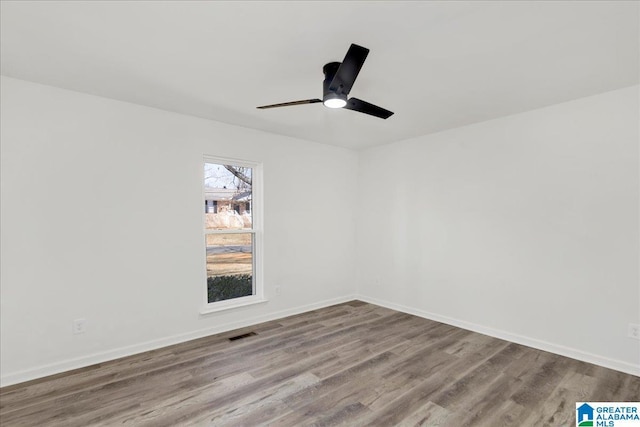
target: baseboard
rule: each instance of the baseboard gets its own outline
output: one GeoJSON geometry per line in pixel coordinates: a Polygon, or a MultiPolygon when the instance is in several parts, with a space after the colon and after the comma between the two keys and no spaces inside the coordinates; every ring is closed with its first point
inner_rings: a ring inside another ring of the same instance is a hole
{"type": "Polygon", "coordinates": [[[260,316],[253,317],[242,321],[222,324],[212,328],[207,328],[124,347],[95,353],[77,358],[69,359],[25,370],[7,374],[0,377],[0,387],[12,385],[100,363],[153,350],[172,345],[224,332],[290,316],[358,299],[354,294],[279,311],[260,316]]]}
{"type": "Polygon", "coordinates": [[[409,314],[451,325],[530,347],[605,367],[633,375],[640,376],[640,366],[614,359],[604,357],[568,347],[503,331],[394,303],[362,295],[349,295],[341,297],[279,311],[247,319],[240,322],[231,322],[211,328],[207,328],[124,347],[66,360],[4,375],[0,377],[0,387],[16,384],[124,357],[216,334],[318,309],[350,301],[355,299],[409,314]]]}
{"type": "Polygon", "coordinates": [[[512,333],[502,330],[495,329],[469,322],[448,317],[414,308],[358,294],[357,299],[366,302],[409,314],[443,323],[504,340],[560,355],[608,368],[636,376],[640,376],[640,364],[637,365],[622,361],[608,358],[568,347],[512,333]]]}

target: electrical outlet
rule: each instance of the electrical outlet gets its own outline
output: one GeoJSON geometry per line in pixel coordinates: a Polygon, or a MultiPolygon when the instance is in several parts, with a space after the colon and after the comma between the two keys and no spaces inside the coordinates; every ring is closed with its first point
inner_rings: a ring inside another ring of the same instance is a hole
{"type": "Polygon", "coordinates": [[[276,295],[280,295],[281,293],[281,288],[280,286],[276,286],[275,289],[275,291],[276,295]]]}
{"type": "Polygon", "coordinates": [[[72,323],[72,330],[73,334],[80,334],[86,332],[86,319],[74,319],[72,323]]]}
{"type": "Polygon", "coordinates": [[[628,335],[631,339],[632,338],[640,340],[640,324],[636,324],[630,323],[628,326],[628,335]]]}

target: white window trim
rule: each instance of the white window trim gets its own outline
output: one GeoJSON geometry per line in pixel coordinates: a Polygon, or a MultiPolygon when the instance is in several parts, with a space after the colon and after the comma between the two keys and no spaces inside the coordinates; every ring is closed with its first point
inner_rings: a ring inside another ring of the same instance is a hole
{"type": "Polygon", "coordinates": [[[202,200],[205,200],[204,169],[204,163],[227,164],[252,168],[252,198],[251,203],[252,225],[251,230],[209,230],[205,229],[206,217],[206,212],[200,207],[202,213],[201,224],[203,231],[203,236],[210,234],[252,233],[254,242],[253,253],[254,272],[253,276],[254,290],[254,295],[209,303],[207,294],[206,247],[206,239],[202,239],[203,268],[202,279],[199,283],[203,290],[203,304],[200,310],[201,315],[267,302],[264,293],[263,268],[263,168],[262,163],[250,161],[214,156],[204,155],[201,171],[202,200]]]}

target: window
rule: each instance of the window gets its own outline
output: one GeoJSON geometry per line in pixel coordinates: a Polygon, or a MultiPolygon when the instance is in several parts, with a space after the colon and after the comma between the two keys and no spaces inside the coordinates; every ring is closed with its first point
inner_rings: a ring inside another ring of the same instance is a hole
{"type": "Polygon", "coordinates": [[[206,257],[206,311],[214,311],[218,309],[264,301],[263,296],[260,269],[261,244],[260,213],[256,208],[261,206],[259,187],[260,179],[260,169],[259,165],[241,161],[209,157],[205,157],[204,166],[204,234],[206,257]]]}

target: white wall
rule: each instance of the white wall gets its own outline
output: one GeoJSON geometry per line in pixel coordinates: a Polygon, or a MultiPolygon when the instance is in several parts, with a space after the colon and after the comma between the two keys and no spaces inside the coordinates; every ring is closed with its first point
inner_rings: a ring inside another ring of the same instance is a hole
{"type": "Polygon", "coordinates": [[[1,187],[0,368],[4,385],[352,298],[357,292],[362,299],[634,373],[640,374],[640,342],[626,338],[628,322],[640,323],[638,144],[638,86],[356,153],[340,149],[3,77],[1,81],[1,187]],[[201,167],[203,154],[262,161],[265,169],[265,280],[268,303],[201,317],[203,261],[201,167]],[[86,317],[89,331],[80,335],[71,335],[71,320],[86,317]],[[359,186],[360,200],[354,199],[354,183],[359,186]],[[274,286],[282,287],[282,295],[274,295],[274,286]]]}
{"type": "Polygon", "coordinates": [[[627,337],[628,322],[640,323],[639,238],[639,123],[638,86],[372,149],[361,154],[359,174],[360,188],[358,239],[359,290],[363,299],[619,369],[640,374],[640,342],[627,337]]]}
{"type": "Polygon", "coordinates": [[[191,338],[348,299],[355,295],[355,236],[352,182],[357,180],[357,155],[353,151],[279,136],[3,77],[1,81],[1,307],[1,372],[4,385],[191,338]],[[202,316],[204,253],[201,182],[203,153],[264,162],[265,216],[264,220],[265,288],[268,303],[202,316]],[[88,329],[85,334],[71,335],[71,321],[86,317],[88,329]],[[274,295],[274,286],[281,286],[282,295],[274,295]]]}

